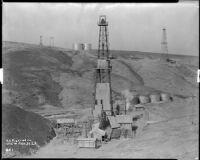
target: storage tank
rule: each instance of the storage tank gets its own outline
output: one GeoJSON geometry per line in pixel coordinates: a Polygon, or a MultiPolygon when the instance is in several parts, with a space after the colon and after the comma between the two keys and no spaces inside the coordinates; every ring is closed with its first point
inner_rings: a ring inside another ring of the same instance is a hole
{"type": "Polygon", "coordinates": [[[84,50],[89,51],[92,49],[92,45],[89,43],[85,43],[83,44],[84,46],[84,50]]]}
{"type": "Polygon", "coordinates": [[[150,102],[149,97],[144,95],[140,95],[139,98],[140,104],[150,103],[148,102],[150,102]]]}
{"type": "Polygon", "coordinates": [[[150,97],[151,103],[155,103],[160,102],[160,98],[161,100],[160,95],[161,94],[151,94],[150,97]]]}
{"type": "Polygon", "coordinates": [[[129,102],[133,105],[135,105],[140,103],[139,98],[140,97],[137,96],[133,97],[133,99],[129,102]]]}
{"type": "Polygon", "coordinates": [[[72,47],[73,47],[73,50],[78,51],[84,50],[83,49],[83,44],[79,43],[74,43],[72,47]]]}
{"type": "Polygon", "coordinates": [[[170,99],[170,97],[168,93],[161,93],[161,100],[164,101],[169,101],[170,99]]]}

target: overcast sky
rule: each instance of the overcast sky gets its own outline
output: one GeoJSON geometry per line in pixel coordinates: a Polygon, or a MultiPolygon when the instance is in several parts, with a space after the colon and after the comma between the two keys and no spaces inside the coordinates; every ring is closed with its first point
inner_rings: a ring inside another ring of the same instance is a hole
{"type": "Polygon", "coordinates": [[[127,50],[157,52],[161,51],[162,28],[165,27],[167,31],[168,49],[170,53],[177,54],[183,54],[198,55],[199,27],[199,21],[198,14],[199,10],[197,1],[186,2],[171,4],[111,4],[99,4],[95,3],[91,4],[83,3],[16,3],[3,3],[3,40],[10,41],[33,43],[39,44],[39,36],[43,34],[43,43],[49,46],[49,37],[54,35],[55,41],[55,45],[67,48],[71,48],[73,42],[81,42],[92,43],[92,48],[97,48],[98,40],[98,35],[99,29],[97,25],[98,16],[102,14],[107,16],[108,24],[110,48],[117,50],[127,50]]]}

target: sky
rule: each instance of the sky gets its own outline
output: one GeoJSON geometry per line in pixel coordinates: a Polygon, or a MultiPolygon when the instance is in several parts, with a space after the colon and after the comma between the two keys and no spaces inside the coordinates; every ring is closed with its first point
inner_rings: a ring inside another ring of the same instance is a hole
{"type": "Polygon", "coordinates": [[[43,35],[43,45],[49,45],[50,37],[53,36],[55,45],[66,48],[72,48],[72,43],[91,43],[95,50],[98,46],[98,40],[99,28],[97,25],[99,15],[106,15],[109,26],[108,25],[110,49],[117,50],[142,51],[147,52],[161,52],[162,28],[166,28],[169,53],[174,54],[199,55],[199,7],[198,1],[184,1],[180,3],[165,4],[153,3],[144,4],[142,3],[100,3],[102,4],[94,3],[12,3],[3,3],[3,40],[39,44],[39,36],[43,35]]]}

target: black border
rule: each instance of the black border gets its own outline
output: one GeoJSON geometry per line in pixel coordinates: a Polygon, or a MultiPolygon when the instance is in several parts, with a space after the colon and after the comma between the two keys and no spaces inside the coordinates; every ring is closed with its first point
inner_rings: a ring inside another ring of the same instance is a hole
{"type": "MultiPolygon", "coordinates": [[[[2,45],[3,39],[2,35],[3,31],[2,27],[3,23],[3,3],[10,3],[15,2],[19,3],[23,2],[28,3],[63,3],[176,3],[184,1],[195,1],[199,2],[199,0],[126,0],[119,2],[121,1],[114,0],[102,1],[104,0],[98,1],[97,1],[87,0],[88,1],[73,0],[74,1],[70,0],[66,1],[62,0],[55,1],[43,0],[33,0],[35,1],[28,0],[30,1],[22,0],[17,0],[19,1],[11,0],[3,0],[1,4],[1,61],[0,66],[2,69],[2,45]]],[[[39,159],[80,159],[78,158],[36,158],[39,159]]],[[[1,105],[2,103],[2,85],[0,82],[1,88],[1,105]]],[[[160,159],[163,160],[177,160],[175,159],[160,159]]],[[[2,117],[1,119],[1,130],[2,128],[2,117]]],[[[112,159],[121,159],[119,158],[109,158],[112,159]]],[[[140,158],[140,160],[145,160],[147,159],[140,158]]],[[[2,143],[2,135],[0,138],[0,139],[2,143]]],[[[1,159],[5,159],[7,158],[2,158],[2,153],[1,155],[1,159]]],[[[25,159],[33,159],[31,158],[22,158],[25,159]]],[[[82,159],[89,159],[87,158],[79,158],[82,159]]],[[[91,158],[94,159],[101,159],[99,158],[91,158]]],[[[1,111],[1,118],[2,116],[2,109],[1,111]]],[[[14,158],[17,159],[22,159],[20,158],[14,158]]],[[[151,159],[154,160],[154,159],[155,158],[151,159]]],[[[131,158],[126,158],[129,159],[131,158]]],[[[147,158],[150,159],[152,158],[147,158]]],[[[108,157],[107,159],[109,159],[108,157]]],[[[1,132],[2,134],[2,131],[1,132]]]]}
{"type": "MultiPolygon", "coordinates": [[[[117,0],[89,0],[84,1],[78,0],[57,0],[59,1],[51,0],[53,1],[47,0],[33,0],[35,1],[28,0],[30,1],[24,0],[17,0],[19,1],[11,0],[3,0],[3,4],[5,2],[28,2],[33,3],[37,2],[44,3],[42,2],[53,3],[58,3],[62,2],[67,3],[65,2],[70,3],[75,3],[73,2],[80,3],[176,3],[182,1],[192,1],[190,0],[126,0],[122,1],[122,0],[121,1],[117,0]]],[[[191,0],[194,1],[199,1],[197,0],[191,0]]]]}

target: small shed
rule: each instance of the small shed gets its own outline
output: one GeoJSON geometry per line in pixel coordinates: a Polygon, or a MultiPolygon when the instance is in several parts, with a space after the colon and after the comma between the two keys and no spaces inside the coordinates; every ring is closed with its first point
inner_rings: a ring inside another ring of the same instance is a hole
{"type": "Polygon", "coordinates": [[[132,116],[128,115],[116,115],[116,120],[119,125],[120,123],[120,127],[122,128],[131,129],[132,123],[132,116]]]}
{"type": "Polygon", "coordinates": [[[97,148],[101,146],[101,143],[95,138],[79,138],[77,139],[78,147],[81,148],[97,148]]]}
{"type": "Polygon", "coordinates": [[[116,117],[117,121],[120,125],[121,130],[121,134],[120,138],[132,138],[133,136],[132,126],[133,122],[133,117],[129,115],[117,115],[116,117]]]}
{"type": "Polygon", "coordinates": [[[119,128],[113,128],[110,135],[110,139],[119,139],[121,135],[121,129],[119,128]]]}
{"type": "Polygon", "coordinates": [[[116,139],[120,138],[121,131],[120,128],[120,124],[117,123],[116,117],[112,116],[108,116],[108,118],[110,126],[106,129],[106,133],[107,133],[109,139],[116,139]]]}

